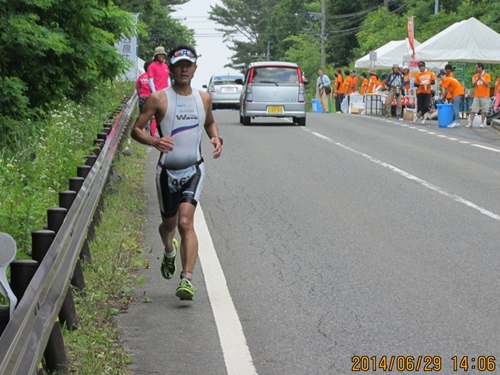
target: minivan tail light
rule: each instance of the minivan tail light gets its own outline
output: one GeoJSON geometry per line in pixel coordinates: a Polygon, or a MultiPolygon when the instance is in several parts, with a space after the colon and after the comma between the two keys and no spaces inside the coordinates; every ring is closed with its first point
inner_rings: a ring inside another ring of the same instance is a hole
{"type": "Polygon", "coordinates": [[[298,102],[300,103],[304,103],[305,101],[305,91],[304,84],[302,83],[299,84],[299,89],[298,102]]]}
{"type": "Polygon", "coordinates": [[[248,78],[248,84],[251,84],[253,81],[254,69],[250,69],[249,75],[248,78]]]}
{"type": "Polygon", "coordinates": [[[297,71],[299,83],[300,84],[303,86],[303,76],[301,71],[300,68],[297,68],[297,71]]]}
{"type": "Polygon", "coordinates": [[[212,82],[209,87],[209,92],[215,92],[214,84],[212,82]]]}

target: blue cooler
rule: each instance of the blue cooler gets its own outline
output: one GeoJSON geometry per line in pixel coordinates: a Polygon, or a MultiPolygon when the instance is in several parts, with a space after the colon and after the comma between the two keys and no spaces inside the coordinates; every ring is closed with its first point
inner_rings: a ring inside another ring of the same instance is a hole
{"type": "Polygon", "coordinates": [[[322,108],[320,102],[320,100],[316,99],[312,99],[312,111],[318,113],[322,113],[322,108]]]}
{"type": "Polygon", "coordinates": [[[447,127],[452,124],[453,120],[453,105],[451,104],[437,104],[438,120],[438,126],[441,127],[447,127]]]}

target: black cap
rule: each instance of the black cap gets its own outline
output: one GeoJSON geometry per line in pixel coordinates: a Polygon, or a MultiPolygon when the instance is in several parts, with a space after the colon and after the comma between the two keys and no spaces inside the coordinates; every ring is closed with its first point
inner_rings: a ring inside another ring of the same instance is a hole
{"type": "Polygon", "coordinates": [[[424,61],[419,61],[418,66],[425,66],[426,65],[424,61]]]}
{"type": "Polygon", "coordinates": [[[440,70],[439,75],[441,76],[442,75],[446,75],[446,72],[444,70],[440,70]]]}

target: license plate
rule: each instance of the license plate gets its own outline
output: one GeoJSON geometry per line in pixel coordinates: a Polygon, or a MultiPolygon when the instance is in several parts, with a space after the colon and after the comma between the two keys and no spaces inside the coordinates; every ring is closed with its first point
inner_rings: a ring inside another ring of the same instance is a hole
{"type": "Polygon", "coordinates": [[[235,92],[238,90],[235,88],[222,88],[221,91],[224,92],[235,92]]]}
{"type": "Polygon", "coordinates": [[[268,106],[267,108],[267,112],[270,114],[282,114],[283,112],[283,106],[268,106]]]}

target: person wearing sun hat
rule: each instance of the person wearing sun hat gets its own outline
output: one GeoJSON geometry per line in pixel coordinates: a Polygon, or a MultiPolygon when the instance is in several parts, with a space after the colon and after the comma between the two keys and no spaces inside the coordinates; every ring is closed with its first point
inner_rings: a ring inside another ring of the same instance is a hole
{"type": "Polygon", "coordinates": [[[409,94],[409,90],[411,86],[410,81],[411,83],[411,79],[410,72],[407,64],[403,65],[402,72],[404,80],[405,95],[407,95],[409,94]]]}
{"type": "Polygon", "coordinates": [[[388,91],[388,95],[386,99],[386,113],[385,117],[391,118],[392,106],[392,102],[395,97],[396,101],[396,116],[398,120],[402,120],[402,108],[401,95],[403,91],[404,85],[404,78],[401,72],[398,64],[394,64],[392,68],[392,72],[387,76],[386,80],[386,84],[388,91]]]}
{"type": "Polygon", "coordinates": [[[155,48],[154,54],[153,61],[148,68],[149,83],[151,90],[153,93],[159,90],[161,90],[170,86],[169,81],[169,68],[165,61],[167,54],[164,47],[160,46],[155,48]]]}
{"type": "Polygon", "coordinates": [[[159,230],[164,249],[162,253],[161,274],[166,279],[172,279],[176,272],[176,256],[180,251],[182,268],[180,283],[176,289],[175,295],[182,300],[192,300],[196,289],[192,283],[194,269],[198,254],[198,243],[194,223],[194,215],[200,196],[205,176],[205,166],[201,153],[201,143],[204,130],[214,148],[212,155],[215,160],[221,155],[223,142],[212,112],[212,102],[210,94],[191,88],[191,82],[197,68],[197,54],[193,47],[180,45],[170,51],[167,58],[173,81],[172,87],[152,93],[146,102],[132,129],[132,138],[140,143],[154,147],[160,152],[156,173],[156,184],[159,206],[162,219],[159,230]],[[156,113],[160,138],[153,138],[143,130],[149,118],[156,113]],[[180,243],[174,237],[177,230],[180,236],[180,243]]]}

